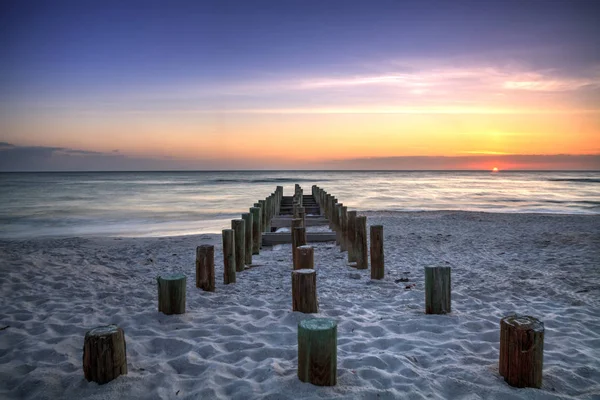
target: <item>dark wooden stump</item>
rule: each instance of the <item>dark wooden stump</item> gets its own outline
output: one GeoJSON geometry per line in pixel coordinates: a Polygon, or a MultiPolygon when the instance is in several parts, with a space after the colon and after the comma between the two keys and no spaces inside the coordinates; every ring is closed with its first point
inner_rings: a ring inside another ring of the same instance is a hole
{"type": "Polygon", "coordinates": [[[356,223],[357,211],[347,211],[347,236],[348,244],[347,242],[348,256],[348,263],[352,263],[356,262],[356,249],[355,251],[356,243],[356,223]]]}
{"type": "Polygon", "coordinates": [[[186,301],[186,276],[182,274],[175,274],[177,275],[159,276],[157,278],[158,294],[158,311],[168,315],[175,314],[181,314],[185,313],[186,301]]]}
{"type": "Polygon", "coordinates": [[[426,314],[445,314],[451,312],[451,267],[436,267],[432,266],[424,268],[425,274],[425,310],[426,314]]]}
{"type": "Polygon", "coordinates": [[[258,207],[251,207],[250,211],[252,215],[252,238],[253,242],[252,249],[252,254],[258,255],[260,252],[262,238],[261,227],[261,209],[258,207]]]}
{"type": "Polygon", "coordinates": [[[321,386],[332,386],[336,385],[337,377],[337,323],[331,319],[321,318],[305,319],[298,324],[298,376],[301,381],[310,383],[321,386]]]}
{"type": "Polygon", "coordinates": [[[294,266],[294,270],[301,269],[314,269],[314,250],[312,246],[307,245],[303,245],[296,248],[296,263],[294,266]]]}
{"type": "Polygon", "coordinates": [[[293,311],[297,311],[305,313],[316,313],[318,310],[316,280],[316,271],[312,269],[300,269],[292,271],[292,301],[293,311]]]}
{"type": "Polygon", "coordinates": [[[527,387],[540,388],[542,384],[544,329],[544,324],[535,318],[530,316],[525,316],[511,315],[502,319],[500,323],[500,346],[499,369],[500,374],[509,385],[520,388],[527,387]]]}
{"type": "Polygon", "coordinates": [[[107,383],[121,375],[127,375],[127,368],[126,345],[124,331],[115,325],[99,326],[85,333],[83,355],[83,368],[86,381],[93,381],[99,384],[103,384],[107,383]]]}
{"type": "Polygon", "coordinates": [[[370,247],[371,269],[371,279],[384,279],[384,262],[383,239],[383,225],[372,225],[370,228],[370,247]]]}
{"type": "Polygon", "coordinates": [[[367,216],[356,216],[356,232],[355,247],[354,247],[356,258],[356,269],[368,269],[368,249],[366,223],[367,216]]]}
{"type": "MultiPolygon", "coordinates": [[[[292,247],[293,269],[298,264],[296,259],[297,255],[296,251],[297,247],[301,246],[306,245],[306,229],[303,227],[294,227],[291,233],[292,239],[292,247]]],[[[292,221],[301,221],[295,219],[292,221]]]]}
{"type": "Polygon", "coordinates": [[[196,254],[196,287],[208,291],[215,292],[215,279],[214,256],[214,245],[202,245],[197,247],[196,254]]]}
{"type": "Polygon", "coordinates": [[[245,260],[245,221],[241,219],[232,220],[232,228],[234,232],[235,242],[235,256],[236,272],[240,272],[244,270],[245,260]]]}
{"type": "Polygon", "coordinates": [[[233,229],[223,229],[222,232],[223,254],[224,258],[224,276],[223,274],[224,284],[236,283],[236,270],[235,247],[235,237],[233,229]]]}
{"type": "Polygon", "coordinates": [[[242,218],[245,222],[245,254],[245,258],[244,262],[247,266],[252,264],[253,244],[253,237],[252,233],[253,225],[253,217],[251,213],[243,213],[242,218]]]}
{"type": "Polygon", "coordinates": [[[340,251],[343,252],[348,250],[348,239],[347,235],[348,227],[347,206],[342,206],[341,208],[340,225],[341,234],[340,241],[340,251]]]}

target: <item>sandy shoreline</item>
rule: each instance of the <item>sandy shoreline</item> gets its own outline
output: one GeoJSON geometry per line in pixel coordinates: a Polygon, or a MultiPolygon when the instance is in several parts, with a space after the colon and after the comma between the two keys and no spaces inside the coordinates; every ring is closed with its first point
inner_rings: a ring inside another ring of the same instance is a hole
{"type": "Polygon", "coordinates": [[[438,212],[367,212],[368,224],[384,224],[386,279],[371,282],[368,270],[358,271],[346,266],[346,255],[331,243],[314,245],[320,314],[338,320],[338,386],[327,389],[302,383],[296,377],[297,322],[311,316],[291,312],[290,244],[265,249],[253,259],[256,266],[239,274],[237,284],[223,285],[220,234],[155,238],[71,238],[0,241],[0,328],[8,327],[0,332],[0,397],[33,399],[204,398],[262,398],[285,399],[314,398],[528,398],[599,398],[600,389],[600,216],[578,215],[504,214],[442,211],[438,212]],[[544,383],[541,390],[510,388],[498,374],[499,319],[511,311],[532,315],[545,322],[544,383]],[[83,336],[88,329],[112,322],[125,329],[129,374],[103,386],[84,381],[81,363],[83,336]],[[442,263],[453,267],[453,313],[445,316],[425,316],[422,266],[442,263]],[[187,314],[167,317],[157,312],[155,276],[171,271],[187,274],[187,314]],[[194,287],[195,246],[206,243],[216,244],[216,293],[201,292],[194,287]],[[409,278],[409,283],[395,283],[400,278],[409,278]]]}

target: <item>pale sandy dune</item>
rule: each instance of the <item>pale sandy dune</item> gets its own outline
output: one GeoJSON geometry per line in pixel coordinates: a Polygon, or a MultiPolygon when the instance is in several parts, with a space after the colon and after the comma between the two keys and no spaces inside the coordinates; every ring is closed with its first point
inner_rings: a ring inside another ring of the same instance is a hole
{"type": "Polygon", "coordinates": [[[600,398],[600,216],[425,212],[421,213],[367,213],[369,224],[384,224],[386,275],[383,281],[371,281],[368,270],[359,271],[346,267],[346,255],[332,244],[315,244],[320,316],[338,320],[338,386],[323,388],[300,382],[296,376],[297,354],[297,323],[314,316],[291,312],[291,261],[290,244],[266,248],[254,260],[255,267],[238,274],[237,284],[223,285],[220,234],[149,239],[73,238],[0,242],[0,327],[9,326],[0,332],[0,399],[97,399],[260,398],[283,399],[333,398],[362,399],[511,399],[600,398]],[[543,389],[511,389],[498,374],[499,319],[512,311],[536,316],[546,324],[543,389]],[[84,381],[82,367],[83,336],[88,329],[111,322],[125,329],[129,374],[102,386],[84,381]],[[445,316],[424,315],[423,265],[440,264],[452,266],[453,312],[445,316]],[[168,317],[157,312],[156,275],[178,271],[187,274],[187,314],[168,317]],[[205,243],[216,244],[217,285],[214,294],[197,290],[194,285],[195,246],[205,243]],[[410,282],[394,282],[406,276],[410,282]]]}

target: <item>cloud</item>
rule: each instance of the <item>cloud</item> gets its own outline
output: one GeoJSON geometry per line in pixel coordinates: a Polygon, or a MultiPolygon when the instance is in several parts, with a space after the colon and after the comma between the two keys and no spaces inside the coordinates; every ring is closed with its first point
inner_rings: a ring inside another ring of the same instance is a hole
{"type": "Polygon", "coordinates": [[[359,158],[329,161],[323,164],[323,168],[333,169],[380,170],[454,170],[489,169],[493,166],[497,166],[501,169],[522,170],[600,170],[600,154],[590,155],[570,155],[566,154],[546,155],[481,154],[480,154],[478,155],[454,156],[415,156],[359,158]]]}

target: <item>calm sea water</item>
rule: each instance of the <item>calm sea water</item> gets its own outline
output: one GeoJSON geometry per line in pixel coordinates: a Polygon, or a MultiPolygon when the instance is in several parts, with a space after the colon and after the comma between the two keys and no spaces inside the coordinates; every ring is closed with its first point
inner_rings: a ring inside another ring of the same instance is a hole
{"type": "Polygon", "coordinates": [[[272,193],[277,185],[284,186],[284,195],[292,195],[294,183],[299,183],[308,195],[313,184],[319,185],[351,208],[359,210],[391,210],[410,211],[433,210],[462,210],[517,213],[533,212],[540,213],[600,214],[600,172],[502,172],[495,174],[487,172],[417,172],[392,171],[284,172],[119,172],[73,173],[0,173],[0,237],[5,239],[50,236],[91,235],[156,236],[219,232],[255,202],[272,193]]]}

